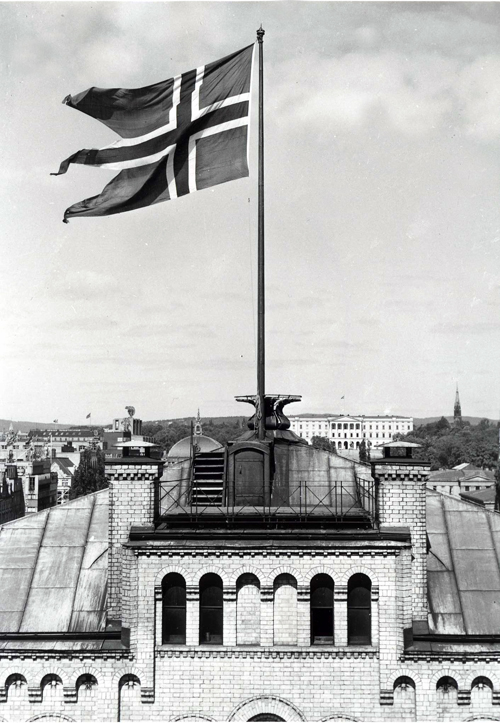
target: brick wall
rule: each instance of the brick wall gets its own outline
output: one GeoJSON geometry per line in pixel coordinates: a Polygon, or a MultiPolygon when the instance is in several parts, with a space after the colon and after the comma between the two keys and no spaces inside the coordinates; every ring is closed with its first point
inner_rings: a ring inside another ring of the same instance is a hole
{"type": "Polygon", "coordinates": [[[105,474],[110,483],[109,522],[108,610],[108,619],[122,619],[122,602],[126,597],[126,591],[123,587],[125,580],[122,576],[122,564],[123,554],[122,545],[128,541],[131,525],[149,525],[153,523],[154,511],[154,483],[161,472],[161,463],[150,460],[135,464],[121,460],[106,460],[105,474]]]}
{"type": "Polygon", "coordinates": [[[416,463],[399,465],[395,460],[393,464],[378,464],[374,462],[372,466],[374,476],[379,480],[379,513],[381,528],[403,526],[410,528],[412,544],[412,572],[411,576],[412,596],[412,616],[414,620],[427,620],[427,546],[426,523],[426,481],[429,471],[429,465],[416,463]]]}

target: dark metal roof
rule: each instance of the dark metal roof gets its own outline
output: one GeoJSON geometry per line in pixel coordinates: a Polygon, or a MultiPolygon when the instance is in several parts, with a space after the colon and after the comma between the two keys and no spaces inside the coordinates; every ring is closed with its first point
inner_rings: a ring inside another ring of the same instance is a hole
{"type": "Polygon", "coordinates": [[[429,627],[431,633],[451,635],[497,635],[500,630],[500,515],[462,500],[427,490],[427,531],[431,547],[428,556],[428,590],[430,610],[429,627]]]}
{"type": "MultiPolygon", "coordinates": [[[[84,633],[105,630],[108,551],[108,491],[104,490],[40,512],[29,515],[4,525],[0,529],[0,633],[84,633]]],[[[34,644],[19,641],[16,645],[21,647],[34,644]]],[[[54,644],[47,640],[44,646],[54,644]]]]}

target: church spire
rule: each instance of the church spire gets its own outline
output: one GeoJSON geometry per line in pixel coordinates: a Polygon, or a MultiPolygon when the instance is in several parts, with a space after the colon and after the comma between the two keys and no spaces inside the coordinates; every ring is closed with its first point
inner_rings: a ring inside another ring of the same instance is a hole
{"type": "Polygon", "coordinates": [[[457,423],[461,423],[462,420],[461,407],[459,395],[458,385],[457,383],[456,390],[454,409],[454,422],[457,423]]]}
{"type": "Polygon", "coordinates": [[[202,428],[200,415],[200,411],[198,408],[198,412],[195,424],[194,431],[194,435],[197,436],[202,436],[202,428]]]}

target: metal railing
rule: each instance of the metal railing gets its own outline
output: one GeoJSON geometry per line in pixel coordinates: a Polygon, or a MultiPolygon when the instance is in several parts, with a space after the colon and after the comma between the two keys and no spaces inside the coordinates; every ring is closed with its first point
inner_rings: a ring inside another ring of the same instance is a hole
{"type": "Polygon", "coordinates": [[[156,494],[157,506],[156,521],[177,524],[182,522],[214,524],[223,520],[225,524],[234,523],[243,524],[245,520],[265,524],[305,523],[324,524],[364,523],[373,526],[377,519],[377,501],[375,480],[361,478],[355,475],[348,481],[311,482],[306,480],[287,482],[281,480],[273,487],[266,489],[264,483],[251,494],[241,494],[237,489],[224,487],[221,500],[220,492],[196,489],[195,496],[191,471],[186,469],[183,478],[158,481],[156,494]]]}

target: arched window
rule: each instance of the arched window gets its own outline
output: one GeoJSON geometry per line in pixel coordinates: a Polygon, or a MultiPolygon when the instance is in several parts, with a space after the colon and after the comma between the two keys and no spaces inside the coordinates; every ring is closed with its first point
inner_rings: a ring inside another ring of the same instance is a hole
{"type": "Polygon", "coordinates": [[[473,680],[471,687],[471,704],[472,706],[481,708],[485,706],[488,707],[492,704],[492,698],[493,686],[491,681],[488,677],[480,676],[473,680]]]}
{"type": "Polygon", "coordinates": [[[242,575],[238,578],[236,586],[237,594],[237,615],[236,626],[237,636],[236,640],[238,645],[260,645],[260,583],[258,578],[254,574],[248,573],[242,575]]]}
{"type": "Polygon", "coordinates": [[[274,581],[273,631],[273,635],[274,645],[297,645],[297,581],[292,575],[284,573],[277,576],[274,581]]]}
{"type": "Polygon", "coordinates": [[[366,575],[359,573],[351,577],[348,584],[348,645],[371,645],[371,581],[366,575]]]}
{"type": "Polygon", "coordinates": [[[47,674],[42,680],[40,685],[42,692],[42,701],[49,700],[60,702],[63,700],[63,691],[62,680],[58,675],[52,674],[47,674]]]}
{"type": "Polygon", "coordinates": [[[138,677],[133,674],[126,674],[119,680],[119,703],[118,720],[123,721],[132,720],[141,720],[143,716],[141,701],[141,683],[138,677]]]}
{"type": "Polygon", "coordinates": [[[456,681],[452,678],[448,676],[444,676],[438,680],[436,687],[437,705],[441,712],[445,711],[450,708],[454,709],[457,704],[458,692],[458,686],[456,681]]]}
{"type": "Polygon", "coordinates": [[[311,644],[316,645],[332,645],[334,642],[334,625],[333,602],[334,583],[331,577],[325,574],[319,574],[312,578],[310,586],[310,618],[311,644]]]}
{"type": "Polygon", "coordinates": [[[12,674],[7,677],[5,684],[5,687],[8,701],[12,698],[20,698],[26,696],[27,698],[27,682],[25,677],[21,674],[12,674]]]}
{"type": "Polygon", "coordinates": [[[394,683],[393,689],[394,691],[394,706],[409,713],[414,713],[415,705],[415,683],[410,677],[404,676],[400,676],[394,683]]]}
{"type": "Polygon", "coordinates": [[[221,579],[217,574],[209,573],[203,576],[200,581],[200,615],[199,640],[200,644],[223,644],[223,584],[221,579]]]}
{"type": "Polygon", "coordinates": [[[97,679],[91,674],[83,674],[77,679],[75,687],[76,687],[78,702],[84,698],[91,698],[97,686],[97,679]]]}
{"type": "Polygon", "coordinates": [[[163,578],[162,585],[162,644],[185,644],[186,640],[186,584],[184,579],[179,573],[170,573],[163,578]]]}

